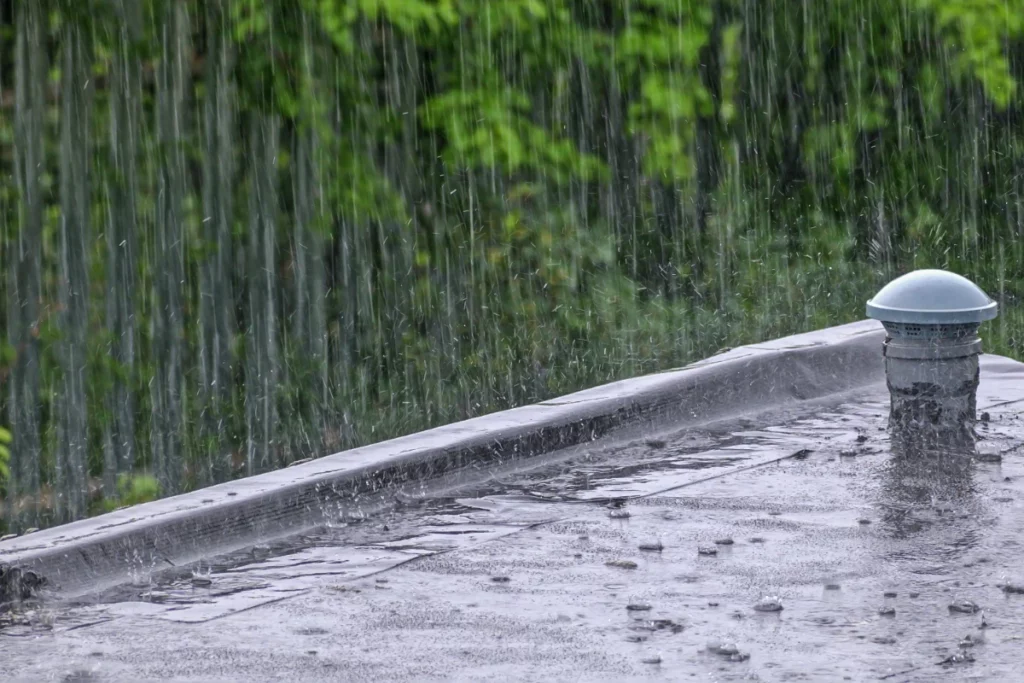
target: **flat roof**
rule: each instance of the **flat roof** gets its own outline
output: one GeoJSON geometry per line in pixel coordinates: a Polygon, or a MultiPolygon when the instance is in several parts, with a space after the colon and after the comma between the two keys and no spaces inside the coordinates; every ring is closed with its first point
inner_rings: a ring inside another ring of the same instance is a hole
{"type": "Polygon", "coordinates": [[[396,508],[179,568],[69,604],[52,601],[9,615],[0,629],[4,680],[170,680],[198,681],[361,680],[882,680],[929,681],[942,677],[1017,681],[1024,620],[1024,596],[1004,590],[1005,583],[1024,587],[1021,543],[1024,526],[1024,363],[983,355],[978,403],[980,439],[974,457],[896,458],[885,428],[889,398],[881,381],[828,405],[801,405],[706,426],[649,433],[572,448],[527,469],[497,471],[489,480],[434,493],[399,496],[396,508]],[[780,599],[782,611],[756,609],[766,596],[780,599]]]}

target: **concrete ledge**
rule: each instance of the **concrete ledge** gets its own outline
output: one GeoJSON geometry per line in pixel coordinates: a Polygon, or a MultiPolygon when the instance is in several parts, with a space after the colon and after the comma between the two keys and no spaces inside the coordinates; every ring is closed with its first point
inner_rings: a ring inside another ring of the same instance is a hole
{"type": "Polygon", "coordinates": [[[674,427],[693,426],[806,400],[819,399],[883,381],[881,348],[884,332],[878,322],[864,321],[732,350],[681,369],[613,383],[537,404],[500,412],[321,458],[309,463],[203,489],[0,542],[0,573],[10,588],[31,571],[67,597],[106,588],[169,566],[178,566],[335,520],[351,511],[388,504],[389,494],[403,487],[423,486],[458,471],[485,475],[489,469],[597,440],[627,426],[671,421],[674,427]]]}

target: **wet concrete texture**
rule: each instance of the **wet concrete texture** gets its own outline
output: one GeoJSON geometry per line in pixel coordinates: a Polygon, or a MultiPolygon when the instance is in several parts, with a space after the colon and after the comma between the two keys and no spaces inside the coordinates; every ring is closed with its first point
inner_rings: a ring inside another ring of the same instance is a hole
{"type": "Polygon", "coordinates": [[[921,449],[888,436],[888,393],[882,380],[834,405],[755,415],[707,426],[640,435],[628,443],[599,442],[448,490],[399,497],[398,505],[365,518],[350,515],[315,530],[176,568],[69,603],[56,594],[23,604],[0,629],[0,675],[4,680],[187,681],[529,680],[1018,681],[1024,610],[1024,565],[1020,563],[1024,507],[1024,364],[983,355],[978,400],[980,415],[975,451],[921,449]]]}
{"type": "Polygon", "coordinates": [[[878,380],[882,373],[879,351],[885,333],[877,322],[864,321],[732,350],[678,370],[616,382],[530,406],[500,412],[326,457],[293,467],[192,492],[0,542],[0,589],[6,594],[22,592],[24,576],[32,576],[69,596],[121,584],[134,575],[183,564],[305,530],[349,514],[364,514],[391,506],[393,495],[420,495],[423,491],[490,476],[494,469],[528,462],[558,450],[587,444],[634,429],[682,428],[817,399],[830,399],[878,380]]]}

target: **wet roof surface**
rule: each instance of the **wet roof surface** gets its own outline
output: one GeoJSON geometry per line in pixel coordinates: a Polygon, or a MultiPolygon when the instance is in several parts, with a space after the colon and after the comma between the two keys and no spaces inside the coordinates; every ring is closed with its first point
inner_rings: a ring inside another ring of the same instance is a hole
{"type": "Polygon", "coordinates": [[[1017,680],[1024,626],[1024,597],[1003,588],[1024,583],[1021,549],[1024,508],[1024,365],[984,356],[978,406],[987,416],[974,457],[895,459],[885,429],[889,399],[882,384],[841,404],[777,422],[758,418],[720,428],[644,435],[626,444],[597,444],[526,471],[504,472],[487,482],[431,496],[401,498],[397,509],[248,549],[68,605],[52,597],[2,617],[0,675],[6,680],[432,680],[895,680],[1017,680]]]}

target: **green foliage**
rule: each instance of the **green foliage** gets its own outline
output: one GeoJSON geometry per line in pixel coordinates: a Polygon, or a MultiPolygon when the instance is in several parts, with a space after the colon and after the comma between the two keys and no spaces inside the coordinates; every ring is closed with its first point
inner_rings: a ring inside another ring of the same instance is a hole
{"type": "Polygon", "coordinates": [[[630,125],[645,138],[646,146],[644,161],[646,170],[652,174],[689,180],[693,174],[692,162],[689,158],[698,116],[706,116],[712,113],[711,97],[702,83],[697,69],[702,54],[709,42],[713,13],[708,5],[701,3],[670,3],[651,0],[640,4],[643,9],[631,18],[627,28],[616,37],[615,48],[618,65],[629,78],[638,80],[640,84],[638,96],[630,107],[630,125]]]}
{"type": "Polygon", "coordinates": [[[9,444],[12,442],[12,435],[7,429],[0,427],[0,485],[10,476],[9,464],[10,458],[9,444]]]}
{"type": "MultiPolygon", "coordinates": [[[[1023,233],[1024,0],[749,0],[231,0],[86,3],[52,2],[43,64],[50,89],[62,88],[59,57],[66,26],[82,21],[92,39],[91,217],[87,372],[90,476],[119,486],[106,508],[156,496],[152,479],[129,474],[153,467],[162,407],[169,398],[182,414],[174,471],[190,487],[244,472],[253,423],[268,424],[269,463],[278,464],[566,392],[603,381],[682,364],[723,347],[862,318],[864,301],[883,280],[909,268],[944,266],[974,278],[1001,302],[1001,316],[986,334],[987,348],[1019,355],[1024,344],[1024,244],[1023,233]],[[182,150],[182,293],[177,305],[159,290],[166,267],[157,225],[170,160],[158,143],[158,80],[170,7],[184,11],[186,84],[170,147],[182,150]],[[135,193],[130,288],[132,344],[108,324],[108,292],[129,288],[113,266],[117,249],[105,240],[121,200],[112,190],[130,185],[135,193]],[[139,153],[131,179],[118,175],[111,140],[115,54],[138,66],[140,96],[127,114],[139,153]],[[176,351],[183,372],[171,390],[159,378],[162,319],[185,321],[176,351]],[[249,387],[264,378],[252,364],[257,330],[276,385],[265,389],[265,419],[253,419],[249,387]],[[108,471],[115,415],[132,431],[132,461],[108,471]],[[252,121],[280,122],[276,157],[259,165],[260,133],[252,121]],[[130,9],[142,17],[137,35],[125,29],[130,9]],[[254,246],[252,225],[270,226],[267,239],[254,246]],[[216,290],[229,300],[212,312],[205,304],[216,290]]],[[[46,100],[39,176],[42,211],[40,312],[37,327],[42,486],[54,482],[59,442],[60,346],[69,339],[60,309],[60,97],[46,100]]],[[[15,278],[26,200],[14,182],[0,186],[3,272],[15,278]]],[[[0,157],[16,165],[24,144],[15,106],[0,116],[0,157]]],[[[0,69],[14,66],[17,26],[0,25],[0,69]]],[[[26,374],[14,337],[0,344],[0,370],[26,374]]],[[[0,79],[10,103],[21,77],[5,72],[0,79]]]]}
{"type": "Polygon", "coordinates": [[[160,497],[159,484],[154,476],[141,474],[123,474],[118,477],[116,495],[102,499],[102,511],[109,512],[122,507],[131,506],[155,500],[160,497]]]}
{"type": "Polygon", "coordinates": [[[1004,109],[1010,105],[1018,87],[1006,55],[1005,41],[1020,37],[1024,32],[1024,7],[1020,3],[1001,0],[916,0],[918,7],[931,13],[938,28],[948,40],[949,48],[955,53],[953,64],[958,75],[976,78],[997,108],[1004,109]]]}
{"type": "Polygon", "coordinates": [[[528,171],[543,175],[552,182],[564,182],[570,178],[596,179],[604,175],[605,169],[600,160],[590,155],[581,154],[570,140],[556,138],[543,128],[530,122],[527,115],[531,105],[529,98],[524,92],[492,86],[486,88],[452,91],[432,98],[423,108],[421,114],[426,129],[443,131],[446,143],[445,160],[454,167],[465,165],[500,170],[508,175],[528,171]]]}

